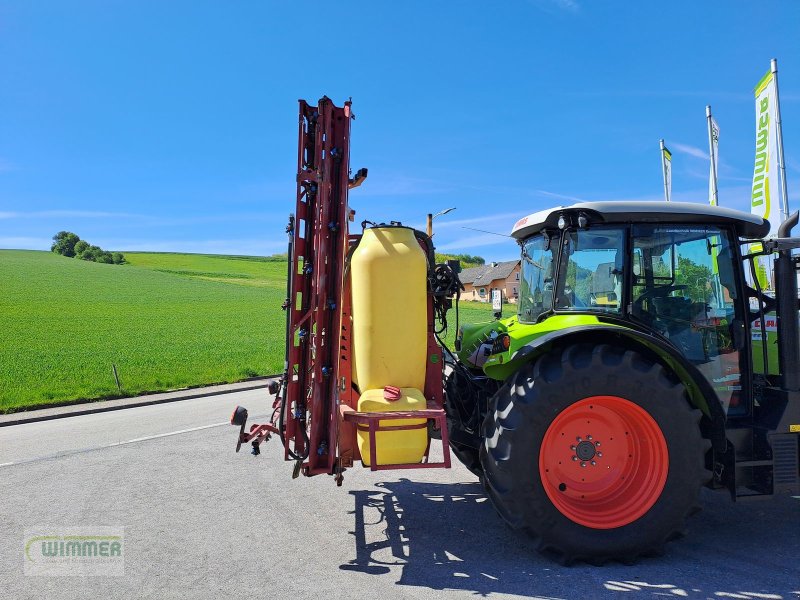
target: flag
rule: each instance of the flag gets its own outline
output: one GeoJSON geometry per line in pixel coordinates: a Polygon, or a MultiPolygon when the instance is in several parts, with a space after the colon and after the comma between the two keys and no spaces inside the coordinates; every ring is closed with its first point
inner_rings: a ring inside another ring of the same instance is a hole
{"type": "Polygon", "coordinates": [[[717,183],[718,179],[717,175],[718,171],[718,155],[719,127],[709,110],[708,119],[709,117],[709,133],[710,155],[711,163],[710,167],[709,188],[709,201],[711,205],[718,206],[718,188],[717,183]]]}
{"type": "MultiPolygon", "coordinates": [[[[756,141],[754,169],[751,199],[751,213],[769,220],[771,226],[769,235],[775,237],[780,222],[777,117],[777,101],[775,73],[771,69],[760,81],[755,89],[756,141]]],[[[757,259],[756,265],[757,277],[762,288],[772,290],[771,276],[773,265],[773,256],[762,256],[757,259]]]]}
{"type": "Polygon", "coordinates": [[[771,226],[770,235],[776,234],[780,219],[779,212],[779,189],[777,121],[777,99],[774,72],[770,71],[761,80],[755,89],[756,129],[756,148],[751,200],[751,212],[770,221],[771,226]]]}
{"type": "Polygon", "coordinates": [[[662,162],[662,166],[664,182],[665,195],[665,199],[668,203],[671,199],[671,152],[666,147],[663,140],[661,140],[662,162]]]}

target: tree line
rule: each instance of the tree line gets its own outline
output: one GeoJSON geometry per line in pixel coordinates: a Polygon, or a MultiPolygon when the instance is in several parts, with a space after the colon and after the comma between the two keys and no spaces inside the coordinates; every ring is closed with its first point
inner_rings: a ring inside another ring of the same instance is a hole
{"type": "Polygon", "coordinates": [[[61,231],[53,236],[52,252],[68,257],[73,257],[88,261],[109,264],[122,264],[126,262],[123,254],[119,252],[111,252],[103,250],[98,246],[90,244],[84,240],[82,240],[75,233],[66,231],[61,231]]]}
{"type": "Polygon", "coordinates": [[[464,254],[450,254],[436,253],[436,263],[444,263],[448,260],[459,260],[462,268],[467,268],[484,265],[486,260],[481,256],[464,254]]]}

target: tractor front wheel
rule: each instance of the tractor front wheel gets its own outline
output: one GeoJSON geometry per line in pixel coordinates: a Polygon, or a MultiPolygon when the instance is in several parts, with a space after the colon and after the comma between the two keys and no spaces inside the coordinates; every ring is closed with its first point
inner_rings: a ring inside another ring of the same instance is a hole
{"type": "Polygon", "coordinates": [[[521,368],[496,394],[484,424],[484,441],[480,455],[487,493],[500,514],[514,527],[526,529],[539,540],[539,549],[569,563],[579,560],[600,564],[609,560],[634,561],[638,556],[660,553],[665,542],[681,534],[686,516],[695,508],[700,487],[710,478],[703,459],[709,443],[701,437],[698,423],[702,413],[691,408],[684,387],[658,364],[635,351],[606,345],[576,345],[547,354],[521,368]]]}

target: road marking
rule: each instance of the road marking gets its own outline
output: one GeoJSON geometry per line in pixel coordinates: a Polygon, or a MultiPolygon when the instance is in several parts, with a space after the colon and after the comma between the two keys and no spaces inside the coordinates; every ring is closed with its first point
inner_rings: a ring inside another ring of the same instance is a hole
{"type": "Polygon", "coordinates": [[[117,442],[95,447],[73,450],[12,462],[0,463],[0,468],[17,465],[35,462],[42,460],[64,457],[93,451],[112,448],[135,443],[198,431],[218,427],[231,424],[227,421],[226,422],[218,423],[191,428],[165,433],[148,436],[117,442]]]}
{"type": "Polygon", "coordinates": [[[101,446],[104,448],[119,446],[133,443],[155,439],[197,431],[231,424],[227,421],[225,422],[191,428],[172,432],[142,437],[120,442],[113,443],[106,446],[101,446]]]}

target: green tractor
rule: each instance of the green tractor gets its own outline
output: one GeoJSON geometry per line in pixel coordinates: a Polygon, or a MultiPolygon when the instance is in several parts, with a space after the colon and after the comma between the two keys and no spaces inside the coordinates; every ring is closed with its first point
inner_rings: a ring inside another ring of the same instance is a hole
{"type": "Polygon", "coordinates": [[[512,234],[521,247],[521,274],[516,316],[461,327],[448,362],[445,404],[451,448],[461,461],[480,478],[495,508],[512,527],[528,530],[538,541],[538,549],[566,563],[620,561],[661,553],[665,543],[683,534],[686,518],[697,510],[701,487],[728,490],[734,500],[800,491],[800,367],[797,266],[790,250],[800,247],[800,239],[787,237],[798,219],[797,212],[780,227],[777,238],[768,238],[770,224],[760,217],[735,210],[698,204],[651,202],[595,202],[538,212],[516,222],[512,234]],[[763,292],[755,273],[755,258],[775,255],[775,296],[763,292]],[[768,314],[776,315],[777,347],[768,347],[764,324],[768,314]],[[752,365],[768,365],[771,354],[777,353],[778,373],[752,365]]]}

